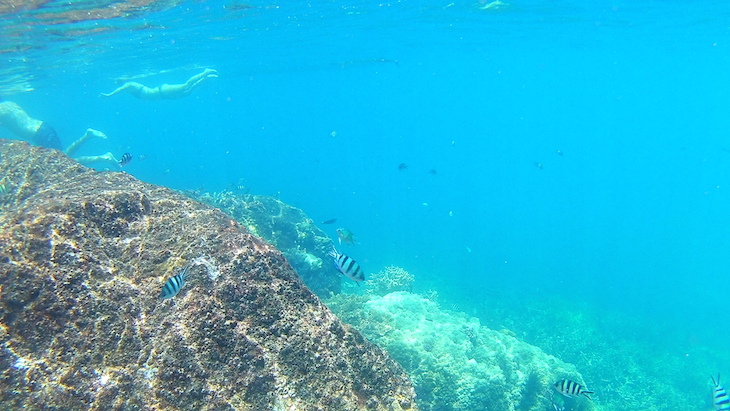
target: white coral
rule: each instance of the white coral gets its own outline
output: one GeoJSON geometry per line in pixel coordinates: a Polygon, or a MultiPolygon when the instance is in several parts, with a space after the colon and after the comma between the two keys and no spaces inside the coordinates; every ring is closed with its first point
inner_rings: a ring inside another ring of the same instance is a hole
{"type": "Polygon", "coordinates": [[[396,266],[389,266],[373,275],[366,281],[366,285],[369,292],[379,295],[383,295],[397,291],[410,291],[414,280],[414,276],[404,269],[396,266]]]}

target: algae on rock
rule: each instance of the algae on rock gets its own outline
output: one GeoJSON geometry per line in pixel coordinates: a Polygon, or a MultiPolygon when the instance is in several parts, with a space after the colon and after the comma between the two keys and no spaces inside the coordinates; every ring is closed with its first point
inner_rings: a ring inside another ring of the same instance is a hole
{"type": "Polygon", "coordinates": [[[269,242],[280,250],[308,287],[320,297],[327,297],[340,292],[341,277],[329,260],[328,253],[333,247],[333,241],[301,210],[271,196],[244,194],[225,190],[220,192],[209,193],[185,192],[192,198],[220,209],[247,228],[251,233],[269,242]]]}
{"type": "Polygon", "coordinates": [[[217,209],[195,201],[163,187],[146,184],[123,172],[100,173],[82,166],[58,151],[0,139],[0,175],[11,181],[0,215],[0,347],[0,409],[118,410],[151,409],[201,410],[414,410],[415,392],[404,370],[380,348],[374,346],[351,327],[341,323],[303,283],[280,252],[217,209]],[[163,283],[191,263],[188,285],[170,301],[159,298],[163,283]]]}

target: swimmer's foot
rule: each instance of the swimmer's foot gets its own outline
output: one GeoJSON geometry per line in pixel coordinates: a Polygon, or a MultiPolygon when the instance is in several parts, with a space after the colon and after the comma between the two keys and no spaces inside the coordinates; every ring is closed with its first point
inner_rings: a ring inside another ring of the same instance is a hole
{"type": "Polygon", "coordinates": [[[86,130],[85,134],[75,141],[64,151],[66,155],[71,156],[80,148],[83,143],[92,138],[96,138],[107,139],[106,134],[100,131],[90,128],[86,130]]]}
{"type": "Polygon", "coordinates": [[[217,70],[207,68],[201,73],[207,77],[218,77],[218,73],[217,70]]]}
{"type": "Polygon", "coordinates": [[[119,162],[111,152],[107,152],[107,153],[101,156],[100,156],[99,160],[102,161],[106,161],[119,165],[119,162]]]}
{"type": "Polygon", "coordinates": [[[101,131],[90,128],[88,128],[85,133],[81,138],[80,140],[85,141],[91,138],[97,138],[106,139],[108,138],[106,134],[101,131]]]}

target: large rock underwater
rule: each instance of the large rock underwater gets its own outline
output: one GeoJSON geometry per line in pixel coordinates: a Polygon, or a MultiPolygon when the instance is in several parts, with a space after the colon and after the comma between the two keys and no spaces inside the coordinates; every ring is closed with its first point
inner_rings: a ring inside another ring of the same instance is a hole
{"type": "Polygon", "coordinates": [[[143,183],[125,173],[92,171],[57,152],[14,141],[0,140],[0,176],[4,177],[0,216],[0,405],[6,409],[188,409],[295,410],[416,409],[414,390],[404,370],[383,351],[336,318],[301,281],[282,254],[225,214],[165,188],[143,183]],[[188,264],[192,264],[187,284],[172,300],[162,300],[159,293],[164,283],[188,264]]]}

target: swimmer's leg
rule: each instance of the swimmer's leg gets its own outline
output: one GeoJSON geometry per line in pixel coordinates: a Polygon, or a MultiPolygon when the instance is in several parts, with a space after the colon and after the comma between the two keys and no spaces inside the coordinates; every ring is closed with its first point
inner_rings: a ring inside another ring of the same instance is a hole
{"type": "Polygon", "coordinates": [[[109,93],[100,93],[99,97],[110,97],[123,91],[128,91],[132,94],[136,96],[136,95],[141,89],[145,87],[142,84],[134,82],[127,82],[113,91],[109,93]]]}
{"type": "Polygon", "coordinates": [[[107,153],[103,155],[93,156],[83,156],[74,159],[82,164],[87,165],[98,163],[103,163],[112,164],[117,167],[120,167],[119,161],[117,160],[111,152],[107,152],[107,153]]]}
{"type": "Polygon", "coordinates": [[[66,155],[71,156],[79,149],[82,144],[91,138],[96,138],[107,139],[107,136],[103,132],[89,128],[82,137],[75,141],[67,148],[63,151],[66,155]]]}
{"type": "Polygon", "coordinates": [[[208,78],[218,78],[218,73],[215,69],[206,68],[204,71],[190,78],[185,84],[188,91],[192,90],[195,87],[208,78]]]}

